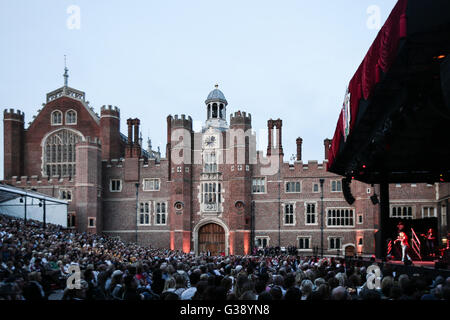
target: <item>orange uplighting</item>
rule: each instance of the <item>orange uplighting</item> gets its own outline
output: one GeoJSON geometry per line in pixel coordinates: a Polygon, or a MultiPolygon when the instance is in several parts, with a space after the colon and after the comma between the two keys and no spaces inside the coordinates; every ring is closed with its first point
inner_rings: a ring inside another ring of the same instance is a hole
{"type": "Polygon", "coordinates": [[[441,55],[436,58],[438,59],[443,59],[447,56],[443,55],[441,55]]]}
{"type": "Polygon", "coordinates": [[[183,252],[186,253],[190,253],[190,232],[188,231],[184,231],[183,234],[183,252]]]}
{"type": "Polygon", "coordinates": [[[170,249],[173,250],[175,249],[175,242],[174,244],[175,240],[174,231],[170,231],[170,249]]]}
{"type": "Polygon", "coordinates": [[[249,232],[245,232],[244,235],[244,254],[247,255],[248,255],[250,246],[250,234],[249,232]]]}
{"type": "Polygon", "coordinates": [[[232,231],[230,231],[229,236],[229,253],[230,255],[234,255],[234,232],[232,231]]]}

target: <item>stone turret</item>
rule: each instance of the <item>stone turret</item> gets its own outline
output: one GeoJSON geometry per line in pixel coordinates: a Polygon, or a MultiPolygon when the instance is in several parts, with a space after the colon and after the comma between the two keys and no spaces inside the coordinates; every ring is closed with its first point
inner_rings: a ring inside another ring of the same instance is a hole
{"type": "Polygon", "coordinates": [[[14,176],[23,176],[24,151],[23,149],[24,143],[24,113],[19,110],[9,109],[10,110],[5,109],[3,122],[4,124],[4,179],[8,179],[14,176]]]}

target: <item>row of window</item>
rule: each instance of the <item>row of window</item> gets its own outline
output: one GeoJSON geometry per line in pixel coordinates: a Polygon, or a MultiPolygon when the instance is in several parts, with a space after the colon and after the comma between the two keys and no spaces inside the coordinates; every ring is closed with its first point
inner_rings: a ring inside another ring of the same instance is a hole
{"type": "MultiPolygon", "coordinates": [[[[243,169],[243,165],[237,165],[237,171],[242,171],[243,169]]],[[[245,171],[250,171],[250,167],[249,165],[245,165],[245,171]]],[[[235,165],[231,165],[231,171],[234,171],[235,169],[235,165]]]]}
{"type": "MultiPolygon", "coordinates": [[[[311,242],[311,237],[307,236],[300,236],[302,237],[297,237],[297,248],[301,250],[308,250],[312,249],[311,242]]],[[[330,250],[341,249],[342,247],[342,237],[328,237],[328,249],[330,250]]],[[[270,245],[269,244],[269,237],[265,237],[264,236],[260,237],[256,237],[255,239],[255,243],[256,247],[261,248],[265,248],[270,245]]],[[[363,238],[359,238],[358,241],[358,245],[362,245],[363,238]]]]}
{"type": "MultiPolygon", "coordinates": [[[[63,114],[60,110],[56,110],[51,113],[51,125],[62,125],[63,119],[63,114]]],[[[77,115],[76,111],[72,110],[68,110],[65,114],[65,124],[70,125],[77,124],[77,115]]]]}
{"type": "MultiPolygon", "coordinates": [[[[266,177],[261,177],[259,178],[253,178],[252,185],[252,193],[266,193],[266,177]]],[[[302,185],[300,181],[289,181],[285,183],[285,193],[302,193],[302,185]]],[[[342,184],[340,180],[332,180],[330,184],[330,188],[331,192],[342,192],[342,184]]],[[[312,188],[312,192],[317,193],[320,191],[319,183],[313,183],[312,188]]]]}
{"type": "MultiPolygon", "coordinates": [[[[76,215],[74,214],[68,214],[67,219],[67,227],[70,228],[75,228],[76,226],[76,215]]],[[[96,218],[94,217],[88,217],[88,227],[91,228],[95,228],[96,226],[96,218]]]]}
{"type": "MultiPolygon", "coordinates": [[[[160,179],[156,178],[144,178],[143,181],[143,191],[160,191],[160,179]]],[[[252,193],[266,193],[266,178],[253,178],[252,181],[252,193]]],[[[285,193],[301,193],[301,182],[285,182],[285,193]]],[[[120,179],[110,179],[110,191],[115,192],[120,192],[121,190],[122,184],[120,179]]],[[[341,181],[331,181],[331,192],[337,192],[341,191],[341,181]]],[[[215,169],[213,168],[214,164],[206,164],[205,172],[214,172],[215,169]]],[[[314,182],[313,187],[313,192],[319,192],[319,184],[314,182]]],[[[238,169],[242,171],[242,166],[238,164],[238,169]]],[[[179,167],[180,171],[181,173],[181,167],[179,167]]]]}
{"type": "MultiPolygon", "coordinates": [[[[159,191],[160,189],[160,179],[156,178],[144,178],[142,184],[143,191],[159,191]]],[[[110,185],[109,183],[110,192],[121,192],[122,190],[122,180],[120,179],[110,179],[110,185]]]]}
{"type": "MultiPolygon", "coordinates": [[[[353,227],[355,224],[354,213],[354,209],[348,208],[332,208],[326,210],[326,225],[329,227],[353,227]]],[[[306,203],[305,221],[305,225],[314,225],[318,224],[316,209],[316,203],[306,203]]],[[[284,204],[284,225],[295,225],[295,221],[294,204],[284,204]]],[[[363,220],[362,219],[362,215],[358,215],[358,223],[361,224],[363,220]]]]}
{"type": "MultiPolygon", "coordinates": [[[[413,219],[414,214],[413,213],[413,210],[414,211],[412,206],[407,206],[401,205],[403,206],[392,206],[390,212],[390,218],[413,219]]],[[[422,207],[422,213],[421,211],[422,218],[425,218],[436,217],[437,215],[436,209],[433,207],[424,206],[426,207],[422,207]]]]}
{"type": "Polygon", "coordinates": [[[151,225],[151,216],[153,213],[154,221],[154,225],[167,225],[167,202],[153,202],[154,207],[152,213],[152,201],[149,202],[140,202],[138,210],[139,220],[139,225],[151,225]]]}

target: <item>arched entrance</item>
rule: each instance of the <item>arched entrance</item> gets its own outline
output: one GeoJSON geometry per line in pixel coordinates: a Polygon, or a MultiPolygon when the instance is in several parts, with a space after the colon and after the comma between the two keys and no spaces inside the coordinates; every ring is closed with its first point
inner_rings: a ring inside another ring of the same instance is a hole
{"type": "Polygon", "coordinates": [[[223,228],[219,225],[214,223],[206,224],[199,228],[198,235],[198,249],[199,253],[204,252],[209,252],[213,255],[217,255],[221,253],[225,253],[225,232],[223,228]]]}
{"type": "Polygon", "coordinates": [[[356,252],[355,251],[355,247],[352,245],[347,245],[345,248],[345,249],[344,253],[346,257],[354,257],[356,252]]]}

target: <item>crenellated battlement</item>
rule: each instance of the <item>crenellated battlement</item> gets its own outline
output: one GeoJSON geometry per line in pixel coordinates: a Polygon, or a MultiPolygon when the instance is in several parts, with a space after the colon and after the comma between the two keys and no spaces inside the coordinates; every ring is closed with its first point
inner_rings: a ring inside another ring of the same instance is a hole
{"type": "MultiPolygon", "coordinates": [[[[283,176],[291,176],[294,174],[299,174],[311,172],[317,172],[317,171],[325,173],[327,172],[327,161],[320,163],[316,160],[310,160],[306,162],[300,161],[296,161],[292,163],[283,161],[281,165],[281,172],[283,176]]],[[[265,156],[262,151],[258,150],[256,153],[256,157],[257,161],[256,167],[261,169],[266,168],[272,167],[277,173],[276,164],[270,161],[278,161],[278,155],[273,154],[270,156],[265,156]]]]}
{"type": "Polygon", "coordinates": [[[171,127],[174,128],[184,128],[190,130],[192,130],[193,126],[193,124],[191,116],[186,116],[185,114],[181,114],[181,116],[177,115],[176,115],[173,117],[171,117],[171,127]]]}
{"type": "Polygon", "coordinates": [[[34,175],[30,176],[11,176],[10,182],[14,185],[20,187],[25,187],[30,188],[34,186],[39,187],[51,186],[58,185],[64,186],[71,185],[75,183],[74,177],[68,176],[61,176],[57,175],[51,176],[43,176],[34,175]]]}
{"type": "Polygon", "coordinates": [[[101,117],[103,117],[109,115],[113,115],[119,117],[120,117],[120,110],[117,106],[107,105],[109,106],[103,105],[101,108],[101,117]]]}
{"type": "Polygon", "coordinates": [[[248,114],[245,112],[238,111],[233,114],[230,114],[230,124],[231,126],[236,125],[251,125],[251,115],[249,112],[248,114]]]}
{"type": "Polygon", "coordinates": [[[4,109],[4,120],[18,120],[24,122],[24,116],[25,116],[24,112],[21,111],[17,109],[18,110],[11,108],[9,109],[4,109]]]}

